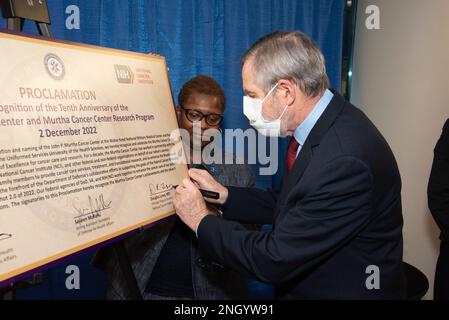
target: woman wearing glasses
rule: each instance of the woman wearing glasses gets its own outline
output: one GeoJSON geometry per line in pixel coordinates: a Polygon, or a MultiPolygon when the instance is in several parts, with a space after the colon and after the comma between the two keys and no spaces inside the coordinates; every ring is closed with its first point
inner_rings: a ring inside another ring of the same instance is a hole
{"type": "MultiPolygon", "coordinates": [[[[222,266],[214,261],[199,249],[195,234],[176,217],[163,222],[126,240],[125,245],[140,292],[144,299],[161,299],[165,300],[180,299],[237,299],[245,298],[245,279],[240,275],[222,266]]],[[[190,134],[190,143],[185,146],[186,152],[190,152],[190,159],[194,159],[195,145],[202,151],[207,144],[214,143],[203,137],[204,130],[213,129],[219,129],[222,122],[226,101],[225,96],[221,88],[215,80],[206,76],[197,76],[184,84],[178,96],[178,103],[177,112],[180,128],[185,129],[190,134]],[[200,125],[202,130],[197,135],[197,129],[200,125]],[[194,144],[194,138],[199,140],[194,144]]],[[[108,275],[108,299],[129,299],[133,296],[129,291],[129,285],[122,273],[112,250],[104,249],[95,256],[93,264],[107,271],[108,275]]],[[[210,161],[201,161],[196,166],[209,171],[221,184],[242,187],[249,187],[254,186],[254,177],[248,165],[210,163],[210,161]]]]}

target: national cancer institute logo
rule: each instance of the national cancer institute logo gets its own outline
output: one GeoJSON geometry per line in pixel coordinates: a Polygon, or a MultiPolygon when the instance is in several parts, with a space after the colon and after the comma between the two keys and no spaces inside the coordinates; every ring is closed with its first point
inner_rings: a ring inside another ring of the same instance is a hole
{"type": "Polygon", "coordinates": [[[53,54],[49,54],[45,56],[44,62],[46,69],[48,73],[53,79],[57,80],[61,80],[64,78],[65,74],[65,67],[63,62],[57,55],[53,54]]]}
{"type": "Polygon", "coordinates": [[[114,65],[115,69],[116,77],[117,77],[117,81],[122,84],[133,84],[134,80],[134,75],[130,67],[126,65],[114,65]]]}

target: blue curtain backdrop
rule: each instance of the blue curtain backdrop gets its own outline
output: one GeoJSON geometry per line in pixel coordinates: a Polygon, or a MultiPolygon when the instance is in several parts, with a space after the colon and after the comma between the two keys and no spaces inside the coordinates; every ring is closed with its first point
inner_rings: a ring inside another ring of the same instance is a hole
{"type": "MultiPolygon", "coordinates": [[[[204,74],[214,77],[224,88],[228,101],[224,124],[224,128],[248,128],[248,122],[242,113],[242,87],[240,58],[247,48],[264,34],[274,30],[301,30],[311,37],[323,51],[331,84],[334,89],[340,90],[343,30],[344,0],[130,0],[48,0],[54,38],[146,53],[153,52],[166,56],[170,72],[170,77],[175,100],[182,84],[193,76],[204,74]],[[66,28],[66,7],[76,5],[80,10],[80,30],[70,30],[66,28]]],[[[101,298],[102,290],[98,284],[104,280],[102,275],[91,269],[81,274],[90,280],[82,279],[83,287],[81,291],[68,293],[64,285],[65,279],[65,265],[46,273],[46,293],[41,287],[39,293],[43,298],[101,298]]],[[[266,188],[278,186],[280,175],[272,176],[258,176],[258,187],[266,188]]],[[[37,33],[34,23],[26,22],[25,32],[37,33]]],[[[281,139],[280,165],[287,142],[281,139]]],[[[87,259],[83,257],[73,262],[87,265],[87,259]]],[[[6,27],[6,21],[0,18],[0,27],[6,27]]],[[[279,172],[283,171],[282,165],[279,172]]]]}

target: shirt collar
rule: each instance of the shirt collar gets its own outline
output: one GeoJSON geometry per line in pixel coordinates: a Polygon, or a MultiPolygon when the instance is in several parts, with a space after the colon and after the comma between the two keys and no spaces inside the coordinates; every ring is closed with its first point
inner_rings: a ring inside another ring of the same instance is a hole
{"type": "Polygon", "coordinates": [[[311,112],[307,117],[295,131],[294,133],[294,137],[299,143],[302,146],[305,142],[308,136],[318,120],[326,109],[329,104],[334,96],[332,92],[327,89],[323,95],[317,103],[311,112]]]}

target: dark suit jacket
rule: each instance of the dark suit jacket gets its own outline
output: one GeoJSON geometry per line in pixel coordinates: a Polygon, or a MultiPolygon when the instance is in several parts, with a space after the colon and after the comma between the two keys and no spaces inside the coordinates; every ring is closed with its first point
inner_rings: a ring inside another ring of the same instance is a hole
{"type": "Polygon", "coordinates": [[[449,118],[443,128],[442,134],[436,145],[434,152],[434,160],[428,186],[428,201],[431,212],[441,231],[441,240],[445,242],[449,241],[449,118]]]}
{"type": "Polygon", "coordinates": [[[392,152],[382,135],[363,113],[336,93],[331,102],[312,130],[303,147],[290,174],[284,177],[283,186],[278,194],[257,189],[229,188],[229,197],[224,209],[226,220],[211,216],[204,218],[198,228],[199,242],[214,258],[228,266],[245,273],[257,276],[260,280],[275,284],[278,298],[327,299],[396,299],[404,297],[404,278],[401,265],[403,249],[402,235],[401,182],[397,165],[392,152]],[[238,223],[232,220],[248,223],[273,223],[273,230],[268,232],[247,231],[238,223]],[[375,281],[370,266],[379,267],[379,289],[369,289],[375,281]]]}

